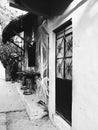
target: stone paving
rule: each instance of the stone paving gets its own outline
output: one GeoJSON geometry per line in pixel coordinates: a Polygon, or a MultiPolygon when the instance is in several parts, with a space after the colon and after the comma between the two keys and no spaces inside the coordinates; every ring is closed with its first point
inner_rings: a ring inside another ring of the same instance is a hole
{"type": "Polygon", "coordinates": [[[0,122],[0,130],[56,130],[56,129],[51,123],[49,119],[48,121],[48,118],[33,120],[35,121],[30,121],[27,114],[25,110],[20,111],[12,112],[0,114],[1,119],[0,122]]]}
{"type": "Polygon", "coordinates": [[[18,91],[17,93],[15,86],[14,88],[14,84],[10,82],[6,82],[2,79],[0,79],[0,112],[15,111],[13,110],[17,111],[15,110],[21,110],[25,109],[25,108],[24,104],[19,96],[18,91]]]}
{"type": "Polygon", "coordinates": [[[15,87],[14,88],[14,83],[9,82],[5,82],[5,81],[0,79],[0,130],[57,130],[57,128],[55,128],[51,122],[48,117],[46,117],[42,119],[37,119],[32,121],[30,120],[26,111],[24,103],[21,99],[15,87]]]}

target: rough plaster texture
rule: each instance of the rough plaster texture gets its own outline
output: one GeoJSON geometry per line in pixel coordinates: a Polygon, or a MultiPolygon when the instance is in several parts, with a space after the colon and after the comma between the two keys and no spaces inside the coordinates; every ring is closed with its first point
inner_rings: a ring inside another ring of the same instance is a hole
{"type": "Polygon", "coordinates": [[[98,67],[98,55],[98,28],[97,30],[98,22],[98,0],[85,0],[77,1],[77,5],[74,0],[73,2],[68,8],[65,12],[65,13],[58,17],[51,20],[49,20],[49,28],[50,36],[49,40],[50,42],[49,49],[50,47],[49,56],[49,66],[50,82],[50,90],[49,107],[50,115],[52,119],[52,114],[55,114],[55,65],[54,67],[55,61],[55,35],[53,31],[55,29],[60,26],[64,23],[71,18],[72,18],[73,36],[73,85],[72,114],[72,125],[71,129],[74,130],[97,130],[98,128],[98,101],[97,103],[98,95],[98,67]],[[74,5],[73,3],[75,3],[75,7],[74,5]]]}
{"type": "Polygon", "coordinates": [[[98,28],[97,30],[98,22],[98,0],[88,0],[86,3],[77,10],[76,11],[73,15],[73,23],[74,31],[73,29],[74,37],[74,48],[73,53],[74,51],[73,58],[73,112],[72,110],[73,116],[73,130],[97,130],[98,128],[98,101],[97,103],[98,95],[98,68],[98,62],[97,58],[98,52],[98,28]]]}

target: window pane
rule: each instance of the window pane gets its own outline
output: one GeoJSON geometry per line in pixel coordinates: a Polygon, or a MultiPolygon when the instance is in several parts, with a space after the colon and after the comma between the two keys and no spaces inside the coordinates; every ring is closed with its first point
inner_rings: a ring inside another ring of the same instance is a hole
{"type": "Polygon", "coordinates": [[[58,59],[57,62],[57,76],[58,78],[62,78],[63,80],[64,76],[64,72],[63,74],[64,70],[63,72],[64,68],[64,60],[62,59],[58,59]]]}
{"type": "Polygon", "coordinates": [[[72,58],[68,58],[66,59],[65,60],[65,79],[72,80],[72,58]]]}
{"type": "Polygon", "coordinates": [[[64,39],[62,38],[60,39],[58,39],[57,42],[57,58],[63,58],[64,56],[64,39]]]}
{"type": "Polygon", "coordinates": [[[65,48],[65,57],[69,57],[72,56],[72,35],[70,35],[66,37],[65,48]]]}

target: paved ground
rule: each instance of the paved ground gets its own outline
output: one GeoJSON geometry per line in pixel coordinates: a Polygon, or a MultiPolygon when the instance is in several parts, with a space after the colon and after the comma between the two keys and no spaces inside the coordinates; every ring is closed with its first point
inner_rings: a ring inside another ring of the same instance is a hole
{"type": "Polygon", "coordinates": [[[27,111],[23,111],[24,110],[20,111],[7,113],[1,113],[0,116],[2,119],[0,122],[0,130],[56,130],[56,128],[54,128],[51,124],[50,120],[46,119],[48,118],[33,120],[35,121],[30,121],[26,112],[27,111]]]}
{"type": "Polygon", "coordinates": [[[28,116],[26,112],[24,104],[19,95],[15,87],[14,88],[14,83],[8,82],[6,82],[2,79],[0,79],[0,130],[57,130],[52,124],[48,118],[48,117],[42,119],[38,119],[36,120],[30,121],[28,116]]]}
{"type": "Polygon", "coordinates": [[[25,109],[24,105],[19,96],[18,91],[17,93],[15,86],[14,88],[14,84],[10,82],[6,82],[2,79],[0,79],[0,112],[15,111],[13,110],[17,111],[15,110],[21,110],[25,109]]]}

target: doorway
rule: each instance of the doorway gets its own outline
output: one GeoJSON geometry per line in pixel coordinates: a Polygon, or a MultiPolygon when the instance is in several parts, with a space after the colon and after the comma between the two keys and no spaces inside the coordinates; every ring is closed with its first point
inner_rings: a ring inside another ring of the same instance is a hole
{"type": "Polygon", "coordinates": [[[72,34],[72,21],[70,20],[68,21],[63,25],[55,30],[56,38],[56,110],[57,114],[58,114],[71,125],[71,117],[72,101],[72,37],[73,39],[72,34]]]}

